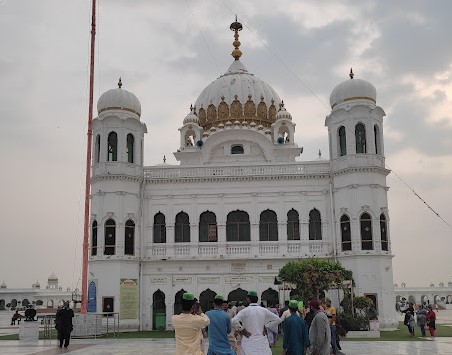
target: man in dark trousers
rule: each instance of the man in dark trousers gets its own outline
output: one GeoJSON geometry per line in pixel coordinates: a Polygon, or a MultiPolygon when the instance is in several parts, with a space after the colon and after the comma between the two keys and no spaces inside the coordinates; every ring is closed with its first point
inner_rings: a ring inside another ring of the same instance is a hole
{"type": "Polygon", "coordinates": [[[73,328],[72,323],[72,319],[74,316],[73,310],[69,308],[69,303],[65,301],[63,308],[59,310],[56,314],[56,326],[58,333],[59,343],[59,347],[62,348],[64,342],[64,347],[67,348],[69,344],[70,339],[70,335],[73,328]]]}

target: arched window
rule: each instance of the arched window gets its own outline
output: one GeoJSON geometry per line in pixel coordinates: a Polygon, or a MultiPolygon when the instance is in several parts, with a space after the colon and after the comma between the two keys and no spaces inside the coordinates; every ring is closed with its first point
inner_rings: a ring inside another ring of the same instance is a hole
{"type": "Polygon", "coordinates": [[[158,213],[154,215],[153,236],[153,242],[156,243],[166,243],[166,229],[165,216],[163,213],[159,212],[158,213]]]}
{"type": "Polygon", "coordinates": [[[118,141],[117,134],[116,132],[110,132],[108,136],[108,145],[107,150],[108,156],[107,161],[117,161],[117,145],[118,141]]]}
{"type": "Polygon", "coordinates": [[[95,144],[95,163],[99,163],[100,161],[100,136],[99,133],[96,137],[95,144]]]}
{"type": "Polygon", "coordinates": [[[237,210],[231,212],[227,215],[226,230],[226,237],[227,241],[250,241],[250,225],[249,216],[247,212],[237,210]]]}
{"type": "Polygon", "coordinates": [[[297,211],[293,209],[291,209],[287,214],[287,239],[290,240],[300,240],[299,221],[299,215],[297,211]]]}
{"type": "Polygon", "coordinates": [[[131,220],[127,220],[125,224],[125,233],[124,250],[124,254],[127,255],[134,255],[134,243],[135,223],[131,220]]]}
{"type": "Polygon", "coordinates": [[[360,218],[361,239],[362,245],[362,250],[373,250],[373,246],[372,225],[372,221],[371,216],[367,213],[363,213],[360,218]]]}
{"type": "Polygon", "coordinates": [[[340,220],[341,233],[342,251],[351,251],[352,249],[351,236],[350,224],[350,220],[348,216],[347,215],[343,215],[340,220]]]}
{"type": "Polygon", "coordinates": [[[346,131],[344,126],[340,126],[339,131],[338,130],[339,140],[340,156],[343,156],[347,154],[346,147],[346,131]]]}
{"type": "Polygon", "coordinates": [[[217,233],[217,225],[216,216],[213,212],[207,211],[200,214],[199,231],[199,242],[218,242],[217,233]]]}
{"type": "Polygon", "coordinates": [[[376,125],[374,125],[374,131],[375,149],[375,154],[381,154],[380,141],[379,127],[376,125]]]}
{"type": "Polygon", "coordinates": [[[115,242],[116,224],[114,220],[110,219],[105,222],[104,249],[104,255],[114,255],[115,253],[115,242]]]}
{"type": "Polygon", "coordinates": [[[309,240],[322,240],[321,225],[321,217],[320,212],[316,209],[314,209],[309,212],[309,240]]]}
{"type": "Polygon", "coordinates": [[[260,214],[259,231],[259,241],[278,241],[278,231],[277,216],[275,212],[267,209],[260,214]]]}
{"type": "Polygon", "coordinates": [[[243,145],[236,144],[231,147],[231,154],[244,154],[244,149],[243,145]]]}
{"type": "Polygon", "coordinates": [[[366,153],[366,132],[365,127],[362,123],[358,123],[355,127],[355,131],[356,149],[356,153],[358,154],[362,153],[366,153]]]}
{"type": "Polygon", "coordinates": [[[91,240],[91,254],[92,256],[96,256],[97,254],[97,226],[98,228],[97,222],[95,219],[92,223],[91,240]]]}
{"type": "Polygon", "coordinates": [[[388,251],[388,246],[387,231],[386,218],[384,214],[382,213],[380,216],[380,223],[381,243],[381,247],[383,251],[388,251]]]}
{"type": "Polygon", "coordinates": [[[128,134],[127,137],[127,145],[126,149],[127,161],[129,163],[134,163],[134,137],[132,134],[128,134]]]}
{"type": "Polygon", "coordinates": [[[175,242],[177,243],[190,242],[190,227],[189,218],[188,214],[184,212],[181,212],[176,215],[175,226],[175,242]]]}

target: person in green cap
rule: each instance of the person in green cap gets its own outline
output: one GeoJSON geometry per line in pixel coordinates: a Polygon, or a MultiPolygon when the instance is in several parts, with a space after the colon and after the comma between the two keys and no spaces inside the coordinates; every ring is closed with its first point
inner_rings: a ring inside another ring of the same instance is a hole
{"type": "Polygon", "coordinates": [[[172,318],[172,324],[175,330],[176,346],[176,355],[205,355],[201,348],[201,340],[202,336],[201,329],[209,325],[210,321],[208,317],[202,311],[201,307],[195,308],[196,301],[193,293],[187,292],[183,294],[181,303],[182,305],[182,313],[179,315],[174,315],[172,318]]]}
{"type": "Polygon", "coordinates": [[[220,295],[216,295],[214,298],[214,309],[205,313],[210,320],[210,324],[208,328],[209,347],[207,355],[236,355],[229,342],[228,335],[231,331],[231,319],[227,313],[222,310],[222,305],[224,301],[224,297],[220,295]]]}
{"type": "Polygon", "coordinates": [[[309,340],[308,327],[305,321],[297,313],[299,305],[298,301],[294,300],[290,300],[289,303],[290,316],[285,319],[283,325],[284,323],[283,355],[305,355],[306,351],[310,344],[309,340]]]}
{"type": "Polygon", "coordinates": [[[272,355],[272,354],[267,337],[263,335],[264,327],[274,327],[281,323],[280,318],[265,308],[259,306],[257,293],[254,291],[249,291],[247,297],[249,303],[248,307],[240,311],[232,320],[233,328],[240,331],[243,336],[241,344],[241,355],[272,355]]]}

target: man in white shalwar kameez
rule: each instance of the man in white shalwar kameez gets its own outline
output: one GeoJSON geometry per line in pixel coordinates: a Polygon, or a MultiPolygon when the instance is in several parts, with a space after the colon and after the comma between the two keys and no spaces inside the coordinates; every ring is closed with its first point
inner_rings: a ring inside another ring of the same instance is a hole
{"type": "Polygon", "coordinates": [[[240,331],[243,336],[241,344],[241,355],[272,355],[267,338],[264,334],[264,327],[276,327],[281,321],[279,317],[268,310],[258,305],[258,297],[256,291],[248,291],[248,298],[249,306],[239,312],[232,320],[232,324],[233,328],[240,331]]]}

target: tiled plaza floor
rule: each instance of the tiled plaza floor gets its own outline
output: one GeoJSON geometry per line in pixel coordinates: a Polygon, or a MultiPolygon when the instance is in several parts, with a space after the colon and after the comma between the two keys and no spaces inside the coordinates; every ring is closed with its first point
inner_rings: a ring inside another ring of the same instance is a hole
{"type": "MultiPolygon", "coordinates": [[[[53,355],[60,354],[83,355],[139,355],[143,354],[164,355],[175,354],[175,339],[135,339],[119,340],[112,339],[106,340],[85,340],[73,340],[68,349],[59,349],[55,341],[40,341],[34,344],[21,343],[18,341],[0,341],[0,354],[17,355],[15,354],[28,355],[53,355]]],[[[394,341],[388,342],[376,341],[342,342],[342,353],[348,355],[393,355],[397,354],[406,355],[430,355],[434,354],[447,355],[452,355],[452,338],[438,338],[434,341],[411,341],[398,342],[394,341]]]]}

